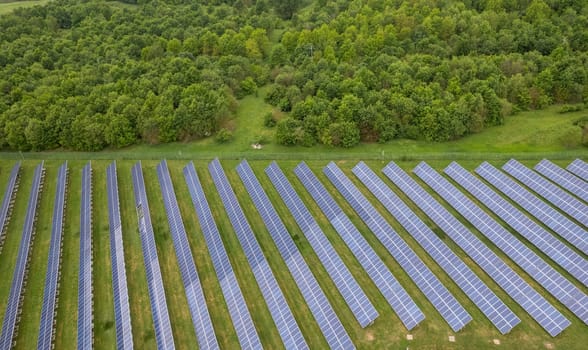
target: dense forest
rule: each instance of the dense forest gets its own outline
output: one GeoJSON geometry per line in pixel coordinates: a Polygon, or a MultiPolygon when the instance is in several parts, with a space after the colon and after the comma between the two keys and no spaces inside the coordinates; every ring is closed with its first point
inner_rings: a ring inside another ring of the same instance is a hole
{"type": "Polygon", "coordinates": [[[137,143],[161,143],[191,140],[214,135],[235,112],[241,98],[266,87],[265,100],[283,113],[266,116],[266,127],[276,127],[276,141],[285,145],[325,144],[350,148],[360,142],[385,142],[399,137],[437,141],[451,140],[502,123],[507,116],[520,110],[539,109],[555,103],[578,104],[588,102],[588,2],[580,0],[313,0],[235,0],[101,1],[55,0],[43,6],[21,9],[0,18],[0,149],[43,150],[60,148],[89,151],[122,147],[137,143]]]}

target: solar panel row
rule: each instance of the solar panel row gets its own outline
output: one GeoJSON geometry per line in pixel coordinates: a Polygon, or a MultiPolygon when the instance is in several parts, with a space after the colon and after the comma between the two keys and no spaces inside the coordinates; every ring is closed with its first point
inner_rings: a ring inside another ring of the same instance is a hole
{"type": "Polygon", "coordinates": [[[585,285],[588,285],[588,261],[577,253],[515,207],[479,179],[456,163],[454,161],[443,171],[462,187],[468,191],[509,225],[553,260],[581,282],[585,285]]]}
{"type": "Polygon", "coordinates": [[[382,260],[366,240],[326,189],[306,164],[302,162],[296,167],[295,172],[298,177],[334,227],[371,279],[385,298],[393,310],[400,310],[402,307],[401,303],[409,298],[405,293],[403,288],[382,260]]]}
{"type": "MultiPolygon", "coordinates": [[[[326,175],[329,179],[341,193],[372,231],[380,238],[385,235],[390,234],[390,232],[380,232],[385,224],[380,216],[376,217],[373,212],[374,208],[335,164],[331,162],[323,170],[326,175]]],[[[404,289],[401,287],[397,292],[397,297],[392,307],[408,330],[412,329],[420,323],[426,317],[404,289]]],[[[392,251],[388,248],[392,254],[392,251]]]]}
{"type": "Polygon", "coordinates": [[[356,319],[363,328],[372,323],[377,318],[379,314],[357,282],[334,248],[327,238],[307,207],[304,204],[284,174],[276,163],[272,162],[270,166],[266,168],[266,173],[286,204],[295,220],[309,242],[341,294],[352,311],[356,319]]]}
{"type": "Polygon", "coordinates": [[[116,333],[116,341],[117,349],[133,349],[133,342],[129,303],[128,291],[124,255],[124,249],[122,237],[122,230],[118,189],[116,162],[112,162],[107,169],[107,185],[110,239],[110,252],[112,272],[112,279],[114,306],[114,313],[116,333]]]}
{"type": "Polygon", "coordinates": [[[163,284],[154,237],[154,235],[146,192],[141,163],[137,162],[132,168],[133,190],[134,190],[139,232],[140,235],[147,281],[148,290],[153,318],[155,333],[155,337],[158,349],[173,349],[175,348],[163,284]]]}
{"type": "Polygon", "coordinates": [[[162,195],[177,259],[191,315],[194,328],[200,349],[218,349],[219,347],[206,303],[204,295],[183,222],[166,161],[164,160],[157,165],[157,172],[162,195]]]}
{"type": "Polygon", "coordinates": [[[82,170],[81,201],[80,218],[80,249],[79,264],[78,287],[78,302],[77,347],[79,350],[86,349],[91,349],[93,345],[93,296],[92,273],[92,170],[91,165],[89,162],[82,170]]]}
{"type": "Polygon", "coordinates": [[[193,163],[191,161],[183,170],[185,178],[195,210],[197,214],[200,224],[224,298],[228,308],[241,348],[246,349],[257,349],[261,348],[261,343],[247,307],[228,256],[221,239],[220,233],[217,227],[193,163]]]}
{"type": "Polygon", "coordinates": [[[568,165],[567,170],[573,173],[585,181],[588,181],[588,163],[585,162],[579,159],[576,159],[568,165]]]}
{"type": "Polygon", "coordinates": [[[418,165],[413,171],[469,221],[526,272],[584,322],[588,324],[588,296],[564,277],[535,253],[521,242],[450,183],[424,162],[418,165]]]}
{"type": "Polygon", "coordinates": [[[480,166],[476,168],[475,172],[514,201],[519,205],[569,242],[588,255],[588,232],[568,218],[536,196],[531,193],[505,174],[486,162],[483,162],[480,166]]]}
{"type": "Polygon", "coordinates": [[[58,169],[57,187],[55,196],[53,217],[52,224],[52,229],[44,290],[39,333],[37,345],[37,349],[51,349],[54,338],[54,327],[59,295],[59,283],[61,272],[61,260],[64,211],[66,203],[67,181],[68,170],[67,165],[67,161],[58,169]]]}
{"type": "Polygon", "coordinates": [[[574,195],[588,203],[588,183],[550,161],[546,159],[542,159],[537,165],[533,168],[544,176],[567,190],[574,195]]]}
{"type": "Polygon", "coordinates": [[[18,184],[20,177],[20,162],[17,162],[12,169],[9,178],[4,194],[3,200],[0,209],[0,253],[1,255],[6,233],[6,232],[10,218],[13,204],[18,188],[18,184]]]}
{"type": "Polygon", "coordinates": [[[552,203],[574,219],[588,227],[588,206],[556,185],[552,183],[514,159],[511,159],[501,168],[525,185],[552,203]]]}
{"type": "Polygon", "coordinates": [[[303,258],[272,204],[246,161],[242,161],[237,168],[237,170],[242,180],[277,247],[310,309],[330,348],[335,349],[352,349],[354,345],[335,312],[303,258]]]}
{"type": "Polygon", "coordinates": [[[450,237],[499,285],[522,307],[552,336],[556,336],[569,326],[571,322],[504,262],[446,209],[427,192],[413,179],[394,163],[390,162],[383,171],[390,179],[450,237]]]}
{"type": "Polygon", "coordinates": [[[12,281],[4,316],[0,338],[0,349],[5,350],[12,348],[15,344],[15,340],[17,332],[18,323],[22,305],[22,298],[25,288],[31,249],[34,238],[34,232],[37,215],[36,211],[39,204],[44,176],[44,162],[41,162],[35,169],[22,234],[12,281]]]}
{"type": "MultiPolygon", "coordinates": [[[[471,316],[431,271],[405,241],[400,237],[370,203],[364,197],[362,206],[365,211],[366,222],[372,222],[372,230],[383,244],[395,258],[454,331],[458,331],[472,320],[471,316]]],[[[401,200],[396,194],[392,192],[376,174],[365,164],[361,162],[353,168],[353,172],[363,183],[384,205],[390,213],[398,219],[405,229],[409,230],[413,228],[414,222],[410,216],[412,212],[401,200]]]]}

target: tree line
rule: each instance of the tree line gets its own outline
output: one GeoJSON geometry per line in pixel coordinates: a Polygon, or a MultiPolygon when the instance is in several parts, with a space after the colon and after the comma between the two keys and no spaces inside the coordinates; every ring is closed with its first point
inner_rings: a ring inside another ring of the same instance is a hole
{"type": "Polygon", "coordinates": [[[371,0],[305,1],[295,0],[123,1],[133,6],[104,1],[57,0],[41,6],[18,10],[0,17],[0,149],[41,150],[60,148],[88,151],[123,147],[140,142],[160,143],[198,139],[216,134],[222,121],[233,116],[241,97],[257,92],[258,87],[270,85],[266,100],[287,115],[276,122],[276,142],[287,145],[312,145],[318,143],[351,148],[359,142],[385,142],[399,137],[437,141],[451,140],[503,122],[505,117],[520,110],[539,109],[555,103],[584,103],[588,97],[588,6],[581,0],[496,0],[474,1],[433,0],[371,0]]]}

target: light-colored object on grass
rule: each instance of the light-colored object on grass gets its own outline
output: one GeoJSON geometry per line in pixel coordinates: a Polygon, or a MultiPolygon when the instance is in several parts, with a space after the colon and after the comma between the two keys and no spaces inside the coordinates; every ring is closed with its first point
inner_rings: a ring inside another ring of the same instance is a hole
{"type": "Polygon", "coordinates": [[[493,343],[496,345],[500,345],[500,343],[501,343],[499,339],[493,339],[493,343]]]}
{"type": "Polygon", "coordinates": [[[448,337],[449,342],[455,342],[455,336],[451,335],[448,337]]]}
{"type": "Polygon", "coordinates": [[[406,339],[410,341],[413,340],[413,335],[411,334],[407,334],[406,337],[406,339]]]}

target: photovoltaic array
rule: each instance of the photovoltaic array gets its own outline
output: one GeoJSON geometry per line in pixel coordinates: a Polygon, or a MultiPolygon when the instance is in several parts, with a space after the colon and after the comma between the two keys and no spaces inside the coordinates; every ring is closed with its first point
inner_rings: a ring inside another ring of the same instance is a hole
{"type": "Polygon", "coordinates": [[[34,238],[34,233],[37,214],[37,208],[39,204],[42,189],[45,170],[43,161],[35,169],[22,234],[12,281],[9,294],[2,325],[2,332],[0,336],[0,349],[5,350],[14,347],[17,333],[19,317],[22,310],[22,297],[25,290],[30,254],[34,238]]]}
{"type": "Polygon", "coordinates": [[[146,194],[142,168],[139,161],[132,169],[133,188],[135,196],[136,209],[138,220],[139,234],[141,239],[144,262],[147,280],[147,284],[154,324],[156,342],[159,349],[175,349],[174,343],[164,289],[155,241],[148,202],[146,194]]]}
{"type": "Polygon", "coordinates": [[[455,242],[499,285],[522,307],[552,336],[556,336],[569,326],[571,322],[543,297],[481,241],[474,235],[457,219],[399,167],[395,163],[391,162],[382,170],[389,178],[455,242]]]}
{"type": "Polygon", "coordinates": [[[80,350],[87,349],[91,349],[93,345],[93,306],[92,259],[92,170],[91,165],[89,162],[82,170],[81,203],[80,214],[80,249],[79,264],[78,287],[78,299],[77,348],[80,350]]]}
{"type": "Polygon", "coordinates": [[[329,220],[371,279],[387,301],[390,306],[393,310],[400,309],[399,299],[406,296],[401,292],[403,288],[399,283],[390,270],[381,259],[355,226],[316,176],[305,163],[301,163],[295,168],[295,173],[329,220]]]}
{"type": "Polygon", "coordinates": [[[199,349],[218,349],[219,347],[204,296],[204,295],[183,222],[166,161],[164,159],[157,167],[157,172],[161,191],[177,259],[190,311],[195,332],[198,340],[199,349]]]}
{"type": "Polygon", "coordinates": [[[584,225],[588,227],[588,206],[578,199],[543,177],[514,159],[510,159],[507,163],[503,165],[502,169],[538,194],[552,203],[563,211],[568,215],[584,225]]]}
{"type": "Polygon", "coordinates": [[[539,163],[535,165],[534,169],[541,174],[584,201],[588,203],[588,183],[564,169],[546,159],[542,159],[539,163]]]}
{"type": "Polygon", "coordinates": [[[520,234],[573,276],[588,287],[588,261],[583,257],[554,236],[540,225],[528,217],[504,198],[479,179],[456,163],[453,162],[443,170],[448,175],[462,187],[468,191],[481,202],[520,234]]]}
{"type": "Polygon", "coordinates": [[[7,228],[10,219],[13,203],[18,189],[18,185],[20,177],[20,162],[17,162],[12,169],[9,178],[8,183],[5,190],[3,199],[2,204],[0,208],[0,253],[1,255],[7,228]]]}
{"type": "MultiPolygon", "coordinates": [[[[373,212],[375,209],[335,164],[331,162],[328,166],[323,169],[324,173],[360,216],[362,219],[379,238],[384,235],[392,233],[388,227],[388,232],[382,231],[385,223],[373,212]]],[[[396,298],[392,307],[408,330],[412,329],[425,319],[425,315],[406,291],[400,285],[396,292],[396,298]]],[[[392,253],[395,251],[387,249],[392,253]]]]}
{"type": "Polygon", "coordinates": [[[503,193],[562,237],[582,251],[584,254],[588,254],[588,232],[563,214],[558,211],[533,194],[502,172],[487,162],[484,162],[476,168],[475,172],[503,193]]]}
{"type": "Polygon", "coordinates": [[[213,216],[193,163],[191,161],[183,170],[185,178],[191,197],[209,252],[231,318],[240,344],[241,348],[246,349],[257,349],[261,348],[261,343],[238,283],[233,269],[221,239],[220,233],[213,218],[213,216]]]}
{"type": "Polygon", "coordinates": [[[517,239],[448,181],[425,163],[421,163],[412,171],[440,195],[483,234],[505,253],[526,272],[584,322],[588,325],[588,296],[564,277],[529,248],[517,239]]]}
{"type": "Polygon", "coordinates": [[[51,349],[55,335],[54,330],[59,294],[58,290],[61,271],[62,238],[63,232],[64,211],[66,203],[67,183],[68,168],[66,162],[58,169],[57,187],[55,197],[53,218],[48,260],[44,290],[39,333],[37,345],[37,349],[51,349]]]}
{"type": "Polygon", "coordinates": [[[247,162],[243,160],[237,168],[239,174],[279,251],[319,326],[330,348],[335,349],[353,349],[354,345],[335,312],[308,266],[299,251],[287,230],[247,162]]]}
{"type": "Polygon", "coordinates": [[[332,245],[327,238],[307,207],[304,204],[284,174],[276,163],[272,162],[270,166],[266,168],[266,173],[286,204],[299,227],[309,242],[341,294],[352,311],[356,319],[363,328],[373,323],[379,314],[357,282],[332,245]]]}
{"type": "Polygon", "coordinates": [[[235,232],[239,240],[273,319],[276,325],[285,348],[300,349],[308,349],[307,345],[289,306],[267,261],[238,201],[218,160],[214,160],[209,166],[214,182],[235,232]]]}
{"type": "Polygon", "coordinates": [[[110,254],[111,260],[115,326],[116,330],[116,348],[128,350],[133,349],[133,343],[126,273],[124,255],[124,250],[122,234],[122,227],[120,213],[120,208],[116,162],[112,162],[107,169],[107,188],[110,236],[110,254]]]}
{"type": "Polygon", "coordinates": [[[585,181],[588,181],[588,165],[585,161],[578,159],[576,159],[573,161],[567,166],[567,170],[573,173],[585,181]]]}
{"type": "MultiPolygon", "coordinates": [[[[371,212],[365,221],[372,220],[372,230],[413,280],[454,331],[460,330],[472,320],[471,316],[439,280],[424,263],[412,249],[392,228],[372,205],[364,205],[364,210],[371,212]]],[[[386,186],[381,179],[362,162],[352,169],[354,173],[364,184],[402,224],[405,229],[412,229],[412,225],[410,209],[392,192],[386,186]]]]}

